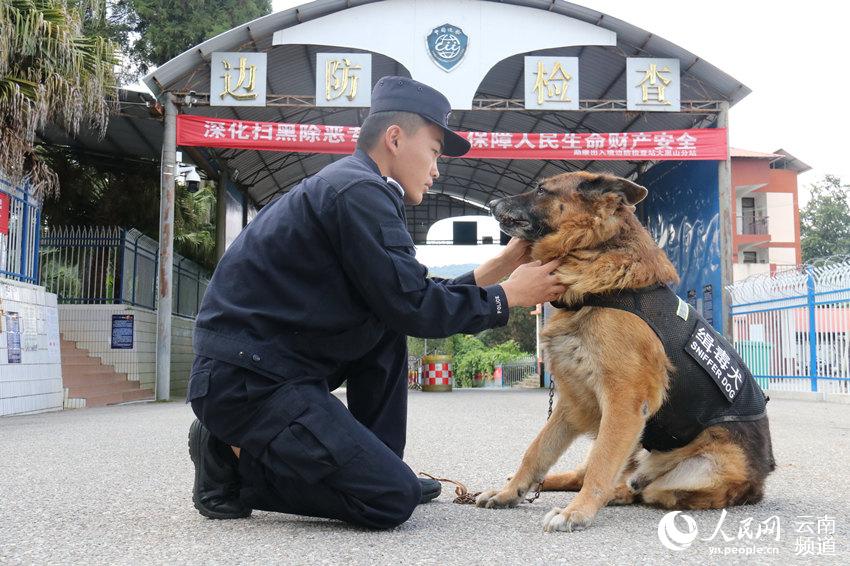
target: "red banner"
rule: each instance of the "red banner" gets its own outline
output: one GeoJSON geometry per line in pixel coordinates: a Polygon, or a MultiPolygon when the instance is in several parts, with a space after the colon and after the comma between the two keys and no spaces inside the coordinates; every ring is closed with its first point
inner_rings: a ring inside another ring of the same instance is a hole
{"type": "Polygon", "coordinates": [[[8,234],[9,228],[10,200],[10,196],[4,192],[0,192],[0,234],[8,234]]]}
{"type": "MultiPolygon", "coordinates": [[[[566,132],[542,133],[458,132],[470,141],[472,149],[464,158],[504,159],[605,160],[726,160],[727,154],[727,129],[691,129],[652,132],[596,133],[572,133],[566,132]]],[[[353,153],[359,132],[359,127],[295,124],[221,119],[187,115],[179,115],[177,119],[177,144],[183,146],[195,146],[305,153],[348,154],[353,153]]]]}

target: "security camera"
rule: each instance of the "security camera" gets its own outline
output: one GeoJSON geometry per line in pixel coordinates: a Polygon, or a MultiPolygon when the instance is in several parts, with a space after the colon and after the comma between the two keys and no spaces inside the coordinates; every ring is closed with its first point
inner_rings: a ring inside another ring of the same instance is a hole
{"type": "Polygon", "coordinates": [[[186,173],[187,192],[192,193],[197,192],[200,188],[201,178],[194,167],[186,173]]]}

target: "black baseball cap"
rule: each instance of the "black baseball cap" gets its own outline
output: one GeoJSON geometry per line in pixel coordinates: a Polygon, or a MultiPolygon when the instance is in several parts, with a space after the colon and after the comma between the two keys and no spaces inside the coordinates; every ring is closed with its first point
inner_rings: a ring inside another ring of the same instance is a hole
{"type": "Polygon", "coordinates": [[[398,76],[386,76],[379,79],[372,92],[370,113],[393,111],[411,112],[419,115],[428,121],[440,127],[444,133],[442,154],[455,157],[463,155],[470,150],[470,142],[453,131],[448,126],[448,119],[451,114],[451,107],[447,98],[441,93],[429,86],[409,78],[398,76]]]}

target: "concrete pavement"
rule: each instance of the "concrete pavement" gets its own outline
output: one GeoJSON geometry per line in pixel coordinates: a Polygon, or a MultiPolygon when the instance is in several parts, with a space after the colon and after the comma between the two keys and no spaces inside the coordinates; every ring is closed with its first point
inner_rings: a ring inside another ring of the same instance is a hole
{"type": "MultiPolygon", "coordinates": [[[[249,520],[207,521],[194,511],[190,500],[192,469],[185,444],[192,411],[180,402],[141,404],[0,419],[0,564],[196,564],[247,563],[264,564],[653,564],[776,563],[847,564],[850,528],[850,407],[845,405],[773,399],[769,406],[778,470],[769,478],[766,499],[760,505],[730,509],[716,533],[721,511],[689,512],[699,537],[685,551],[668,550],[659,540],[658,525],[665,512],[640,506],[604,508],[589,531],[543,534],[540,520],[554,506],[563,507],[575,494],[545,492],[537,502],[509,510],[488,510],[453,504],[450,485],[438,500],[418,508],[409,522],[391,531],[373,532],[332,521],[256,511],[249,520]],[[778,522],[780,539],[757,530],[778,522]],[[748,555],[712,553],[760,552],[748,555]]],[[[407,460],[413,469],[465,482],[472,492],[497,487],[515,469],[526,446],[544,423],[548,397],[543,390],[499,391],[466,390],[448,394],[411,392],[407,460]]],[[[567,452],[555,469],[567,470],[581,462],[590,443],[582,439],[567,452]]],[[[686,531],[687,519],[678,518],[677,529],[686,531]]]]}

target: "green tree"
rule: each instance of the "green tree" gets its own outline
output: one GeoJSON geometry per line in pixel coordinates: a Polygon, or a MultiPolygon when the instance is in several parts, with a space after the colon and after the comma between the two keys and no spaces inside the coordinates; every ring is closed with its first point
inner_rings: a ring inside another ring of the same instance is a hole
{"type": "Polygon", "coordinates": [[[116,0],[114,8],[120,21],[113,22],[111,26],[115,33],[120,33],[120,29],[127,28],[132,32],[129,37],[137,37],[136,42],[125,42],[125,51],[137,63],[142,74],[147,73],[151,67],[159,66],[194,46],[236,26],[271,13],[271,1],[264,0],[116,0]]]}
{"type": "MultiPolygon", "coordinates": [[[[527,352],[536,352],[536,316],[531,314],[531,309],[524,307],[510,308],[510,316],[507,325],[482,331],[474,336],[487,347],[495,347],[510,340],[516,343],[521,350],[527,352]]],[[[428,353],[454,354],[454,350],[458,343],[455,336],[444,339],[427,339],[427,346],[428,353]]],[[[419,357],[425,352],[425,339],[410,337],[408,342],[409,355],[419,357]]]]}
{"type": "MultiPolygon", "coordinates": [[[[522,348],[513,340],[508,340],[501,343],[486,344],[478,336],[459,334],[443,339],[431,339],[427,341],[429,354],[435,353],[444,354],[452,356],[455,384],[459,387],[468,387],[472,385],[473,376],[480,372],[492,377],[495,366],[531,355],[528,351],[522,348]]],[[[408,338],[408,351],[411,356],[420,357],[423,351],[424,341],[420,338],[408,338]]]]}
{"type": "Polygon", "coordinates": [[[842,183],[839,177],[827,174],[823,180],[810,185],[811,199],[801,212],[801,248],[803,261],[808,263],[815,259],[833,255],[850,253],[850,207],[847,199],[849,186],[842,183]]]}
{"type": "Polygon", "coordinates": [[[213,183],[206,183],[196,192],[192,193],[180,186],[175,196],[175,237],[174,241],[175,249],[182,255],[212,271],[216,264],[216,233],[215,226],[212,221],[215,217],[216,203],[216,193],[213,183]]]}
{"type": "Polygon", "coordinates": [[[532,352],[536,351],[536,320],[530,309],[526,307],[515,307],[510,309],[510,314],[507,325],[486,330],[476,335],[486,346],[494,346],[512,340],[524,351],[532,352]]]}
{"type": "Polygon", "coordinates": [[[57,126],[74,136],[85,123],[101,135],[105,133],[111,108],[110,101],[115,99],[114,45],[105,37],[86,31],[85,21],[101,18],[106,2],[94,0],[67,1],[59,0],[0,0],[0,169],[14,184],[26,179],[37,194],[51,194],[59,189],[59,177],[49,167],[34,144],[35,133],[49,124],[57,126]]]}
{"type": "MultiPolygon", "coordinates": [[[[64,148],[44,148],[44,158],[59,175],[61,190],[44,201],[43,219],[47,225],[110,225],[137,229],[156,240],[159,235],[159,212],[160,172],[158,163],[81,155],[64,148]]],[[[175,196],[175,251],[210,270],[215,267],[215,228],[212,222],[216,204],[215,192],[211,184],[207,184],[195,193],[190,193],[183,187],[178,187],[175,196]]]]}
{"type": "Polygon", "coordinates": [[[456,335],[451,338],[452,345],[453,367],[456,384],[461,387],[470,386],[474,375],[480,373],[491,376],[496,365],[506,363],[528,355],[527,353],[522,351],[512,339],[500,344],[488,346],[476,337],[467,335],[456,335]]]}
{"type": "Polygon", "coordinates": [[[106,0],[106,9],[95,12],[88,11],[83,23],[83,29],[86,34],[105,38],[113,44],[118,65],[114,69],[119,84],[135,84],[142,75],[139,65],[133,62],[130,48],[134,42],[134,29],[137,19],[131,4],[128,0],[106,0]]]}

